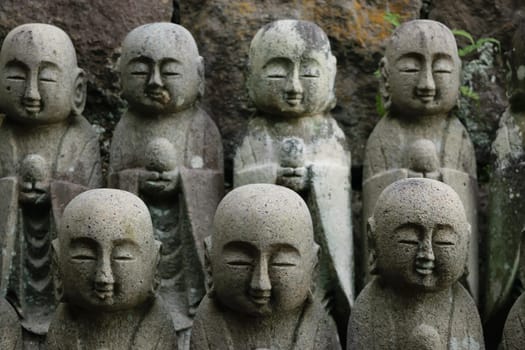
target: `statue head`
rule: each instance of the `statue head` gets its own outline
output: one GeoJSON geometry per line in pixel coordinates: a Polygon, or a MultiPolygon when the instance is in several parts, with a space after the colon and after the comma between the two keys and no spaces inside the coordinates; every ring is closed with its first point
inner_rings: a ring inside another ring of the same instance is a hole
{"type": "Polygon", "coordinates": [[[435,291],[448,288],[462,276],[466,269],[470,230],[462,202],[456,192],[448,185],[438,181],[424,178],[410,178],[395,182],[384,189],[378,199],[372,216],[368,221],[370,249],[373,262],[372,273],[376,274],[389,285],[402,289],[429,291],[435,291]]]}
{"type": "Polygon", "coordinates": [[[82,69],[78,68],[75,50],[69,37],[63,30],[51,25],[34,23],[21,25],[9,32],[4,41],[0,53],[0,108],[9,119],[26,124],[50,124],[59,122],[68,118],[71,114],[80,115],[84,109],[86,98],[86,86],[85,75],[82,69]]]}
{"type": "Polygon", "coordinates": [[[429,20],[414,20],[402,24],[393,33],[387,44],[385,54],[380,63],[380,70],[382,78],[382,88],[386,104],[394,115],[399,115],[421,117],[448,113],[456,104],[459,94],[461,61],[458,55],[457,45],[453,33],[444,25],[438,22],[429,20]]]}
{"type": "Polygon", "coordinates": [[[234,189],[220,202],[215,216],[210,257],[214,294],[219,303],[239,314],[255,316],[273,315],[300,308],[310,296],[314,269],[317,264],[318,247],[313,238],[313,226],[308,208],[300,196],[293,191],[284,187],[268,184],[251,184],[234,189]]]}
{"type": "Polygon", "coordinates": [[[335,106],[334,84],[336,72],[336,58],[332,55],[329,41],[327,36],[322,29],[312,22],[296,20],[280,20],[268,24],[261,28],[252,40],[249,52],[247,86],[249,94],[257,109],[263,112],[286,118],[292,118],[319,114],[327,111],[335,106]]]}
{"type": "Polygon", "coordinates": [[[426,173],[430,172],[437,171],[440,165],[435,144],[431,140],[425,139],[419,139],[410,144],[407,151],[409,169],[417,172],[426,173]]]}
{"type": "Polygon", "coordinates": [[[160,242],[154,239],[152,222],[148,209],[141,199],[129,192],[113,189],[94,189],[82,193],[73,199],[65,208],[58,233],[58,238],[53,242],[63,291],[63,297],[66,302],[80,308],[104,312],[129,309],[140,305],[151,298],[157,286],[156,268],[159,261],[160,242]]]}
{"type": "Polygon", "coordinates": [[[122,54],[119,61],[119,70],[121,74],[122,95],[128,102],[129,108],[145,115],[156,115],[180,112],[194,105],[198,99],[204,92],[204,70],[203,59],[199,55],[197,46],[190,32],[180,25],[169,23],[151,23],[136,28],[127,35],[122,44],[122,54]]]}
{"type": "Polygon", "coordinates": [[[162,172],[169,171],[175,169],[176,165],[176,153],[175,148],[171,142],[165,138],[155,138],[147,144],[145,152],[146,159],[145,166],[147,170],[162,172]]]}

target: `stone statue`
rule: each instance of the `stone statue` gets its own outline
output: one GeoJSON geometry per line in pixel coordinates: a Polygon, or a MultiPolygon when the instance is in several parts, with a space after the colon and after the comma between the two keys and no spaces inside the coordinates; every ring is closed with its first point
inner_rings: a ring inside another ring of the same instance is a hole
{"type": "MultiPolygon", "coordinates": [[[[520,296],[512,307],[508,315],[504,326],[501,345],[501,350],[522,350],[525,343],[525,325],[524,321],[525,317],[525,292],[520,296]]],[[[523,247],[525,247],[525,231],[523,231],[521,235],[521,258],[520,265],[521,273],[525,273],[525,251],[523,247]]]]}
{"type": "Polygon", "coordinates": [[[256,108],[255,114],[248,123],[247,133],[236,151],[234,162],[234,187],[252,183],[269,183],[287,186],[300,194],[306,202],[312,214],[315,230],[315,239],[321,247],[320,272],[317,281],[317,292],[336,319],[340,331],[344,336],[353,296],[353,243],[351,221],[350,153],[343,132],[329,112],[335,106],[334,85],[336,70],[336,60],[331,52],[329,40],[321,28],[310,22],[294,20],[280,20],[268,24],[258,31],[250,45],[247,84],[250,97],[256,108]]]}
{"type": "Polygon", "coordinates": [[[511,69],[511,79],[508,87],[509,105],[501,117],[499,128],[492,146],[494,162],[490,181],[489,226],[489,230],[486,240],[486,276],[484,286],[486,293],[483,308],[484,318],[491,320],[500,325],[513,301],[511,295],[520,295],[521,291],[516,290],[516,279],[520,278],[523,285],[525,285],[525,275],[518,276],[520,238],[521,232],[525,225],[525,200],[525,183],[523,179],[525,175],[525,154],[524,150],[525,114],[525,44],[523,40],[525,33],[525,21],[518,28],[513,38],[510,63],[511,69]]]}
{"type": "Polygon", "coordinates": [[[322,349],[341,349],[338,339],[335,324],[319,301],[312,297],[313,275],[318,259],[319,246],[314,242],[312,221],[306,203],[294,192],[284,187],[270,184],[251,184],[234,189],[220,203],[215,216],[212,240],[209,250],[209,270],[211,274],[211,289],[198,308],[191,339],[191,350],[298,349],[305,350],[322,349]]]}
{"type": "Polygon", "coordinates": [[[5,296],[16,309],[20,317],[26,340],[42,341],[56,304],[53,294],[53,285],[50,271],[51,253],[51,244],[64,207],[75,195],[89,188],[101,186],[101,176],[98,137],[89,124],[82,116],[86,98],[86,86],[85,73],[77,65],[75,50],[69,36],[59,28],[45,24],[26,24],[15,28],[5,37],[0,54],[0,110],[6,114],[0,128],[0,196],[3,200],[0,206],[0,295],[5,296]]]}
{"type": "Polygon", "coordinates": [[[163,244],[161,255],[160,271],[162,279],[160,292],[173,318],[181,349],[188,349],[190,331],[195,310],[205,293],[203,239],[210,235],[213,215],[223,192],[223,163],[222,142],[218,129],[206,112],[199,107],[199,101],[204,91],[204,67],[195,42],[190,33],[181,26],[169,23],[154,23],[138,27],[129,33],[124,40],[119,65],[121,75],[122,95],[127,101],[129,108],[116,127],[111,148],[109,172],[109,186],[134,192],[144,200],[151,213],[156,236],[163,244]]]}
{"type": "MultiPolygon", "coordinates": [[[[472,231],[469,260],[468,287],[476,300],[479,287],[477,216],[477,188],[475,155],[473,145],[463,125],[451,112],[456,104],[459,94],[461,64],[454,35],[447,27],[440,23],[428,20],[414,20],[403,24],[396,29],[387,44],[385,55],[380,63],[381,81],[383,97],[388,112],[378,123],[368,139],[365,152],[363,180],[363,219],[370,217],[379,195],[386,186],[397,180],[409,177],[424,177],[438,180],[446,183],[456,190],[463,202],[472,231]]],[[[365,270],[368,266],[366,240],[362,239],[364,243],[362,265],[365,270]]]]}
{"type": "Polygon", "coordinates": [[[47,347],[54,350],[97,349],[131,350],[166,350],[177,349],[177,341],[172,320],[161,299],[155,295],[160,282],[157,267],[160,260],[160,242],[154,239],[154,232],[148,208],[138,197],[126,191],[111,189],[97,189],[85,192],[74,198],[65,209],[57,240],[53,240],[54,262],[54,276],[56,280],[57,294],[61,301],[49,329],[47,347]]]}
{"type": "Polygon", "coordinates": [[[347,350],[420,349],[484,349],[484,344],[481,323],[476,306],[472,298],[458,281],[465,272],[469,248],[470,228],[461,199],[451,187],[439,181],[423,178],[401,179],[386,187],[379,197],[373,214],[368,221],[369,243],[373,277],[357,298],[349,322],[347,350]]]}
{"type": "Polygon", "coordinates": [[[8,302],[4,298],[0,297],[0,349],[7,350],[18,350],[22,349],[22,338],[21,327],[16,313],[8,302]]]}

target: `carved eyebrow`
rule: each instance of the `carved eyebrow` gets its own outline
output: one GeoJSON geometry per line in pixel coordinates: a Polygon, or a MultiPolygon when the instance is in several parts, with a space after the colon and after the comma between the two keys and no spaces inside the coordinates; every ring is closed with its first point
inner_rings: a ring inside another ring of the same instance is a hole
{"type": "Polygon", "coordinates": [[[263,69],[270,65],[277,64],[281,64],[288,65],[293,64],[292,60],[290,58],[286,57],[273,57],[264,64],[263,69]]]}
{"type": "Polygon", "coordinates": [[[169,57],[161,59],[161,65],[169,63],[173,63],[177,64],[182,65],[182,62],[176,59],[169,57]]]}
{"type": "Polygon", "coordinates": [[[49,61],[41,61],[40,66],[39,68],[41,69],[46,68],[50,68],[55,69],[61,71],[60,67],[56,63],[49,61]]]}
{"type": "Polygon", "coordinates": [[[298,249],[292,245],[287,243],[274,243],[276,244],[271,244],[271,246],[272,250],[277,251],[279,251],[284,253],[288,253],[297,254],[298,256],[302,256],[301,255],[298,249]]]}
{"type": "Polygon", "coordinates": [[[438,52],[433,55],[433,60],[441,59],[445,59],[448,60],[453,61],[453,59],[451,55],[446,53],[438,52]]]}
{"type": "Polygon", "coordinates": [[[6,63],[6,67],[16,67],[21,68],[26,70],[29,69],[27,65],[23,62],[17,59],[12,59],[6,63]]]}
{"type": "Polygon", "coordinates": [[[223,247],[223,252],[228,251],[241,251],[239,250],[247,251],[251,254],[255,254],[259,251],[258,250],[253,244],[243,241],[233,241],[226,243],[223,247]]]}
{"type": "Polygon", "coordinates": [[[99,244],[97,241],[89,237],[78,237],[70,240],[70,248],[85,247],[92,248],[90,249],[96,250],[99,244]]]}
{"type": "Polygon", "coordinates": [[[419,61],[423,61],[425,60],[425,56],[422,54],[415,52],[408,52],[398,57],[395,63],[397,63],[402,60],[408,58],[414,59],[419,61]]]}
{"type": "Polygon", "coordinates": [[[129,60],[127,64],[138,63],[150,64],[154,62],[150,57],[145,56],[141,55],[142,56],[135,57],[129,60]]]}

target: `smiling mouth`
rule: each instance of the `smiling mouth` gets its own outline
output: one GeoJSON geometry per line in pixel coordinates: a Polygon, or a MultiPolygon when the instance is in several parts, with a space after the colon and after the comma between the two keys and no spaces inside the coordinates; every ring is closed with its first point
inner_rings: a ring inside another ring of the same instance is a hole
{"type": "Polygon", "coordinates": [[[416,262],[416,264],[415,269],[418,274],[426,276],[432,274],[434,270],[434,263],[430,261],[431,262],[416,262]]]}
{"type": "Polygon", "coordinates": [[[94,293],[97,298],[104,301],[112,298],[114,294],[114,291],[112,286],[105,286],[107,287],[103,287],[95,288],[94,293]]]}
{"type": "Polygon", "coordinates": [[[154,89],[156,90],[149,90],[145,93],[147,97],[154,101],[164,104],[168,103],[170,99],[168,92],[164,90],[154,89]]]}
{"type": "Polygon", "coordinates": [[[23,105],[26,111],[30,113],[37,113],[41,111],[42,107],[41,103],[24,103],[23,105]]]}
{"type": "Polygon", "coordinates": [[[255,292],[253,291],[249,293],[250,298],[254,304],[261,306],[267,305],[270,301],[270,293],[268,292],[255,292]]]}
{"type": "Polygon", "coordinates": [[[301,104],[303,97],[302,95],[287,95],[285,98],[286,103],[291,106],[297,106],[301,104]]]}
{"type": "Polygon", "coordinates": [[[419,99],[425,103],[432,102],[435,98],[435,94],[420,94],[416,95],[418,99],[419,99]]]}

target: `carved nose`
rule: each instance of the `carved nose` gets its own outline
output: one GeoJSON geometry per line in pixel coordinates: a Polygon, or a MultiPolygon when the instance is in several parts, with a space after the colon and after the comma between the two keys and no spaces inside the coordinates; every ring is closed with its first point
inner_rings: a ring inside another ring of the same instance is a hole
{"type": "Polygon", "coordinates": [[[39,93],[37,76],[36,78],[32,73],[28,78],[25,91],[24,98],[25,100],[30,101],[40,101],[41,97],[39,93]]]}
{"type": "Polygon", "coordinates": [[[111,267],[111,263],[109,258],[102,258],[98,264],[95,279],[95,284],[100,285],[100,284],[105,285],[114,283],[114,278],[111,267]]]}
{"type": "Polygon", "coordinates": [[[271,284],[268,272],[268,265],[266,259],[261,259],[258,264],[254,268],[254,269],[250,285],[251,290],[255,291],[268,292],[271,290],[271,284]]]}
{"type": "Polygon", "coordinates": [[[422,70],[420,76],[417,88],[419,92],[426,94],[433,94],[435,91],[436,85],[435,87],[435,82],[433,76],[431,67],[422,70]]]}
{"type": "Polygon", "coordinates": [[[162,81],[159,67],[156,64],[153,68],[149,78],[148,85],[155,86],[163,86],[163,82],[162,81]]]}
{"type": "Polygon", "coordinates": [[[299,78],[299,74],[297,70],[294,70],[293,74],[288,78],[285,89],[287,93],[296,94],[302,94],[303,92],[303,88],[301,82],[299,78]]]}
{"type": "Polygon", "coordinates": [[[433,252],[432,243],[430,240],[425,240],[420,245],[416,258],[422,261],[431,262],[435,261],[435,256],[433,252]]]}

